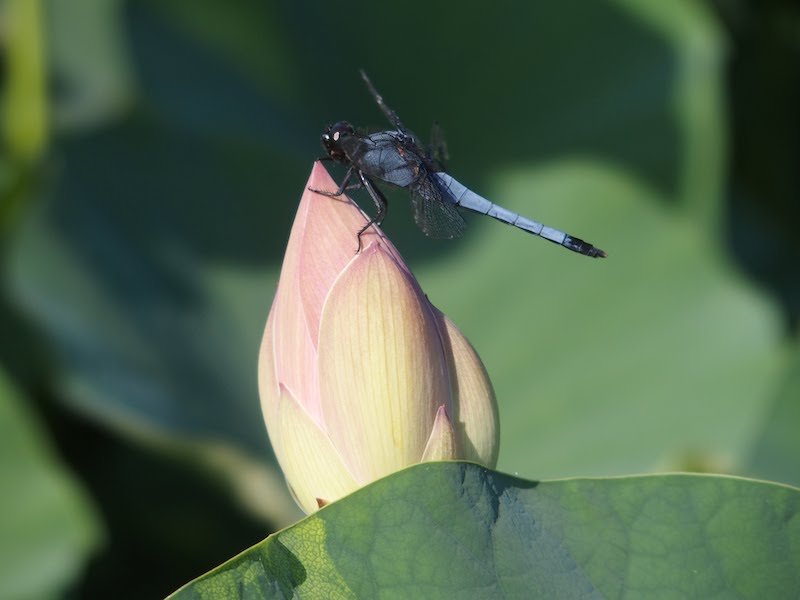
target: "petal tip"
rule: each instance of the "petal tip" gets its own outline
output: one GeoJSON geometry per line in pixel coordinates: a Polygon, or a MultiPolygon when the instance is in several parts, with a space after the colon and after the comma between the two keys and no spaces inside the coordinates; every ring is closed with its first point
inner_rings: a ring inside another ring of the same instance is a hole
{"type": "Polygon", "coordinates": [[[459,454],[457,448],[455,429],[451,420],[447,413],[445,405],[440,405],[437,411],[431,434],[421,459],[422,462],[441,460],[455,460],[459,458],[459,454]]]}

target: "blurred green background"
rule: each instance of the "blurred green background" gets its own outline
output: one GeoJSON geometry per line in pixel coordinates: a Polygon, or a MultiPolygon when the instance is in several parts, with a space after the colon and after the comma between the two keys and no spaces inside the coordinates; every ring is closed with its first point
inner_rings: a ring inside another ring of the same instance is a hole
{"type": "Polygon", "coordinates": [[[533,479],[684,470],[733,473],[800,485],[800,355],[797,338],[800,309],[800,110],[800,7],[788,0],[541,2],[492,2],[475,10],[447,3],[283,2],[264,0],[4,0],[0,5],[2,155],[0,159],[0,304],[0,598],[159,597],[300,517],[275,466],[260,415],[255,360],[292,219],[326,124],[344,119],[372,129],[387,126],[356,73],[362,66],[408,126],[424,136],[435,119],[447,132],[453,176],[500,204],[589,240],[609,252],[607,261],[590,261],[489,220],[472,217],[469,234],[455,242],[429,241],[414,226],[404,192],[389,192],[391,208],[385,227],[434,303],[457,323],[479,351],[497,389],[503,436],[499,469],[533,479]]]}

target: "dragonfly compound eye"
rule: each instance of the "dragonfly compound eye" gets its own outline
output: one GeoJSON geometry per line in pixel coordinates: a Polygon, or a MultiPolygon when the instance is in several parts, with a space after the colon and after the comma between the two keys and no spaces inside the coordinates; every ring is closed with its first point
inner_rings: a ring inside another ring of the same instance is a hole
{"type": "Polygon", "coordinates": [[[332,142],[336,143],[343,139],[348,137],[353,134],[353,126],[346,122],[340,122],[330,127],[330,138],[332,142]]]}

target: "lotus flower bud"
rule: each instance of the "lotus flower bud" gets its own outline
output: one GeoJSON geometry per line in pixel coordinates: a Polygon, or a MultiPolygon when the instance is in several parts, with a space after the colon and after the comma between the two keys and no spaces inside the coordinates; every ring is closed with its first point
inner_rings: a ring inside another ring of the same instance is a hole
{"type": "MultiPolygon", "coordinates": [[[[499,446],[497,406],[491,384],[476,351],[448,318],[431,305],[399,253],[376,226],[362,234],[363,251],[356,254],[356,234],[365,224],[365,216],[348,197],[331,198],[305,190],[293,225],[276,294],[267,322],[259,359],[259,387],[263,414],[274,451],[299,506],[308,513],[398,469],[426,460],[469,460],[494,468],[499,446]]],[[[315,164],[306,188],[334,190],[338,187],[319,162],[315,164]]]]}

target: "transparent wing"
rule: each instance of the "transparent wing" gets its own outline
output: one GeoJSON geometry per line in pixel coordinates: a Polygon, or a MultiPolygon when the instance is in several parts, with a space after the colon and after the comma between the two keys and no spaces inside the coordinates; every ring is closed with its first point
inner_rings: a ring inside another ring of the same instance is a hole
{"type": "Polygon", "coordinates": [[[454,204],[443,198],[439,188],[428,178],[424,178],[412,187],[411,194],[414,216],[416,223],[423,232],[430,237],[437,239],[450,239],[461,236],[465,232],[467,224],[454,204]]]}
{"type": "Polygon", "coordinates": [[[403,124],[396,113],[385,102],[382,96],[377,90],[363,69],[359,71],[362,78],[367,86],[369,91],[375,100],[379,107],[386,117],[399,132],[408,137],[414,139],[413,135],[403,124]]]}
{"type": "Polygon", "coordinates": [[[434,122],[432,128],[428,150],[430,156],[437,166],[438,171],[446,171],[446,164],[449,159],[449,155],[447,146],[443,131],[438,122],[434,122]]]}

